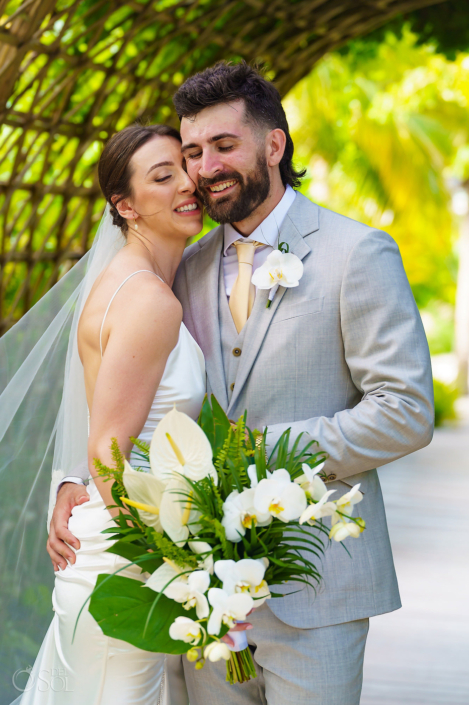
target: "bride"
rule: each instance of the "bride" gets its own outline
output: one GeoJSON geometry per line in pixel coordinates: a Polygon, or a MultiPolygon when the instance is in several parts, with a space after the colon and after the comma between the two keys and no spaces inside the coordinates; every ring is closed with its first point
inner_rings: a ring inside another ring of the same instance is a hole
{"type": "MultiPolygon", "coordinates": [[[[89,411],[88,466],[91,477],[88,488],[89,500],[74,508],[69,528],[81,544],[72,561],[67,562],[57,554],[55,562],[54,617],[29,679],[35,686],[27,689],[18,701],[23,705],[112,705],[154,705],[163,701],[162,686],[165,658],[162,654],[147,652],[104,635],[85,607],[74,632],[77,618],[92,589],[99,573],[111,573],[126,565],[126,560],[105,551],[109,543],[101,532],[110,525],[117,510],[105,508],[113,503],[109,484],[97,477],[92,459],[111,465],[110,439],[115,436],[128,459],[132,453],[131,436],[149,441],[159,420],[176,404],[178,409],[197,419],[205,391],[205,370],[202,352],[183,324],[181,305],[170,290],[188,238],[201,232],[202,210],[194,194],[195,186],[184,169],[179,133],[171,127],[133,125],[116,134],[107,144],[99,161],[99,181],[108,206],[99,234],[102,257],[94,257],[82,285],[90,291],[81,306],[75,338],[70,340],[59,435],[63,437],[78,398],[73,391],[83,384],[89,411]],[[67,687],[58,689],[39,687],[38,673],[63,673],[67,687]]],[[[124,569],[120,574],[142,580],[141,572],[135,565],[124,569]]],[[[55,469],[54,492],[65,471],[55,469]]]]}

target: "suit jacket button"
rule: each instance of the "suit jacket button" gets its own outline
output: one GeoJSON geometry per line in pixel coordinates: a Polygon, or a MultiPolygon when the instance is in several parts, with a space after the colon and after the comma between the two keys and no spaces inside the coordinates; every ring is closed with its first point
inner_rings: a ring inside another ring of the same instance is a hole
{"type": "Polygon", "coordinates": [[[241,350],[241,349],[237,347],[235,348],[234,348],[232,352],[235,357],[239,357],[240,356],[242,351],[241,350]]]}
{"type": "Polygon", "coordinates": [[[326,482],[331,482],[337,479],[337,478],[336,474],[330,474],[327,478],[326,482]]]}
{"type": "Polygon", "coordinates": [[[235,383],[232,383],[230,386],[230,390],[233,391],[234,389],[235,383]]]}

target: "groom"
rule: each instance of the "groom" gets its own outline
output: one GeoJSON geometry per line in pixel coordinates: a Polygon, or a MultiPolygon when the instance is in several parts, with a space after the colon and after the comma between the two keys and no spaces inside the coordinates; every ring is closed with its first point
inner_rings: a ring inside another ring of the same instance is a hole
{"type": "MultiPolygon", "coordinates": [[[[255,628],[247,633],[258,669],[258,678],[236,688],[225,683],[225,663],[207,663],[202,672],[186,661],[185,670],[191,705],[286,705],[359,705],[363,662],[369,618],[401,607],[376,468],[429,444],[433,426],[432,382],[429,354],[422,325],[395,242],[386,234],[317,206],[295,190],[302,175],[292,165],[293,145],[279,95],[274,86],[248,65],[221,63],[187,80],[175,94],[188,173],[196,184],[208,214],[221,225],[187,249],[173,288],[183,305],[185,323],[205,354],[209,393],[213,393],[232,419],[236,419],[247,409],[250,428],[269,428],[268,439],[271,448],[285,429],[292,427],[292,437],[306,431],[328,455],[325,467],[328,485],[340,494],[358,482],[365,497],[359,508],[368,528],[357,541],[347,538],[348,553],[336,542],[326,552],[320,570],[324,579],[318,591],[293,585],[284,586],[289,597],[269,600],[249,618],[255,628]],[[267,309],[269,291],[250,288],[250,277],[280,242],[303,261],[304,273],[297,288],[279,288],[267,309]]],[[[71,500],[59,493],[58,510],[71,500]]]]}

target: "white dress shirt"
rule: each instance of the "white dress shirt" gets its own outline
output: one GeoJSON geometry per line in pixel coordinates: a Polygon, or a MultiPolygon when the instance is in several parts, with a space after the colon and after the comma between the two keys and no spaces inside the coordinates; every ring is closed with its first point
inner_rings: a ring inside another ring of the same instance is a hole
{"type": "Polygon", "coordinates": [[[256,248],[254,256],[253,273],[264,263],[270,253],[278,247],[279,232],[284,219],[296,196],[296,192],[288,184],[281,200],[273,210],[265,219],[248,237],[244,237],[229,224],[225,224],[224,230],[223,268],[226,293],[228,299],[238,274],[238,259],[236,249],[232,244],[236,241],[249,242],[253,241],[266,242],[265,246],[256,248]]]}

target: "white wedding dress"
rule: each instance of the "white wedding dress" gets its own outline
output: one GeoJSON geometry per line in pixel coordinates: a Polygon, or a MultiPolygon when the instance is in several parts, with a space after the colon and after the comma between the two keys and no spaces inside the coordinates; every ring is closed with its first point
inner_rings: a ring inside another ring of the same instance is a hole
{"type": "MultiPolygon", "coordinates": [[[[53,595],[54,617],[40,650],[24,693],[12,705],[187,705],[187,696],[183,679],[181,658],[141,650],[123,641],[105,636],[86,608],[82,611],[73,641],[73,634],[79,611],[92,591],[99,573],[112,573],[128,563],[124,558],[106,552],[109,542],[103,530],[114,524],[94,483],[91,479],[88,488],[90,501],[73,509],[69,525],[70,530],[80,541],[81,547],[76,553],[76,563],[57,573],[53,595]]],[[[194,419],[198,417],[205,393],[205,365],[202,351],[182,322],[177,345],[169,355],[162,378],[140,437],[144,441],[149,442],[158,423],[174,406],[194,419]]],[[[121,571],[120,575],[141,580],[141,572],[135,565],[121,571]]],[[[110,301],[105,317],[116,295],[129,278],[145,270],[139,270],[123,281],[110,301]]]]}

